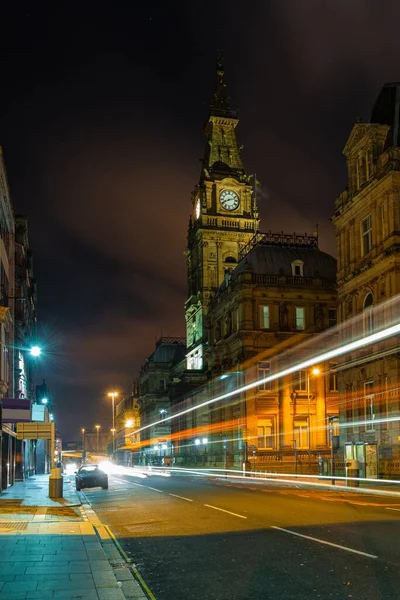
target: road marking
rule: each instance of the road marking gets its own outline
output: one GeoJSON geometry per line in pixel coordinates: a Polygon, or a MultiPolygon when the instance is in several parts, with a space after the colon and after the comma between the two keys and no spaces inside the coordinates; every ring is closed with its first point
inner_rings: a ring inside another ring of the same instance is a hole
{"type": "Polygon", "coordinates": [[[159,490],[159,489],[148,486],[141,486],[146,488],[161,493],[163,493],[163,490],[159,490]]]}
{"type": "Polygon", "coordinates": [[[169,495],[175,497],[188,501],[193,502],[193,499],[191,499],[174,494],[170,493],[169,494],[169,495]]]}
{"type": "Polygon", "coordinates": [[[204,504],[204,506],[212,508],[232,515],[243,519],[247,519],[247,517],[227,510],[221,509],[223,508],[216,507],[212,505],[204,504]]]}
{"type": "Polygon", "coordinates": [[[295,536],[310,540],[315,542],[333,547],[370,558],[377,559],[378,557],[374,555],[360,551],[347,547],[330,542],[302,534],[289,530],[275,526],[272,526],[271,528],[288,533],[295,536]]]}
{"type": "Polygon", "coordinates": [[[133,481],[128,480],[124,480],[118,479],[114,477],[113,476],[113,480],[119,483],[131,485],[143,485],[138,483],[137,483],[133,481]]]}
{"type": "Polygon", "coordinates": [[[130,570],[132,570],[136,578],[140,584],[146,592],[149,600],[157,600],[153,594],[141,575],[136,567],[132,562],[131,558],[128,556],[111,530],[107,525],[102,525],[108,533],[111,538],[118,549],[120,553],[124,558],[130,570]]]}
{"type": "Polygon", "coordinates": [[[400,508],[396,508],[386,507],[385,506],[386,510],[400,511],[400,508]]]}

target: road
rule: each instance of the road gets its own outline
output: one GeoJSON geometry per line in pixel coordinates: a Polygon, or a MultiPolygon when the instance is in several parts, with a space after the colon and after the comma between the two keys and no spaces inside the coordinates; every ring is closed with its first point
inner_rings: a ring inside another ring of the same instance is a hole
{"type": "Polygon", "coordinates": [[[395,498],[352,493],[234,482],[181,475],[140,477],[123,474],[110,478],[109,490],[85,490],[86,495],[102,522],[109,526],[125,551],[136,566],[157,600],[300,600],[311,599],[394,600],[400,598],[400,500],[395,498]]]}

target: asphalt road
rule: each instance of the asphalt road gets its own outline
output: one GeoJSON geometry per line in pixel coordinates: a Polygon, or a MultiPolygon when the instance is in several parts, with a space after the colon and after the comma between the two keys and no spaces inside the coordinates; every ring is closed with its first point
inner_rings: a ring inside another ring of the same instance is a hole
{"type": "Polygon", "coordinates": [[[167,477],[156,475],[144,478],[127,475],[111,476],[109,490],[84,490],[102,522],[109,526],[125,551],[131,558],[157,600],[300,600],[311,599],[400,600],[400,501],[395,498],[266,485],[244,484],[179,475],[167,477]]]}

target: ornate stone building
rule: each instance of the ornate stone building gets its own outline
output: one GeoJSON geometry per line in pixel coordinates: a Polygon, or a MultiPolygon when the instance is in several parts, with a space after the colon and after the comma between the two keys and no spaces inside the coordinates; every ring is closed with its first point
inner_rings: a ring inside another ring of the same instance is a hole
{"type": "MultiPolygon", "coordinates": [[[[340,322],[349,324],[344,328],[350,338],[369,334],[391,324],[398,316],[398,312],[388,300],[400,293],[400,107],[400,83],[384,84],[379,94],[368,123],[356,122],[343,151],[347,162],[348,186],[336,199],[333,220],[336,231],[338,254],[338,294],[340,322]]],[[[348,457],[359,458],[361,475],[376,475],[378,455],[380,473],[393,473],[393,463],[400,458],[399,422],[387,420],[399,411],[398,387],[400,367],[397,337],[372,345],[345,358],[338,374],[340,393],[346,396],[340,419],[347,424],[341,428],[341,441],[347,445],[348,457]]]]}
{"type": "Polygon", "coordinates": [[[229,99],[224,81],[224,70],[220,60],[217,65],[217,80],[216,89],[205,129],[207,140],[199,182],[192,194],[192,214],[189,224],[187,249],[188,297],[185,305],[187,344],[187,369],[192,370],[204,370],[204,348],[208,341],[207,313],[210,301],[224,279],[225,275],[237,265],[240,251],[249,241],[258,229],[258,211],[251,183],[251,176],[247,175],[243,166],[240,147],[236,137],[237,115],[229,106],[229,99]]]}
{"type": "MultiPolygon", "coordinates": [[[[257,235],[243,252],[243,258],[222,284],[209,307],[211,327],[207,363],[213,378],[222,376],[222,387],[238,386],[254,382],[279,372],[316,354],[324,349],[324,342],[316,335],[336,324],[336,262],[334,258],[318,249],[318,238],[304,235],[269,234],[257,235]],[[312,345],[305,343],[315,337],[312,345]],[[288,353],[289,348],[297,350],[288,353]]],[[[253,388],[213,409],[211,423],[226,423],[223,434],[229,463],[238,464],[248,458],[259,466],[263,463],[279,465],[286,461],[293,462],[294,452],[307,455],[306,462],[315,462],[317,454],[328,454],[330,446],[328,419],[338,416],[336,376],[333,364],[314,364],[313,369],[303,370],[253,388]]],[[[218,437],[214,447],[218,450],[218,437]]]]}
{"type": "MultiPolygon", "coordinates": [[[[162,337],[157,341],[155,350],[147,359],[140,372],[138,382],[138,402],[140,422],[140,426],[144,428],[140,433],[140,444],[141,454],[137,461],[143,464],[161,464],[163,458],[172,454],[171,445],[171,422],[168,418],[171,413],[171,402],[170,395],[173,384],[180,366],[185,364],[186,343],[184,338],[162,337]]],[[[132,447],[132,451],[137,451],[137,447],[132,447]]],[[[130,439],[133,446],[134,446],[134,439],[130,439]]]]}
{"type": "MultiPolygon", "coordinates": [[[[141,425],[155,423],[154,427],[142,430],[140,443],[151,460],[158,454],[163,456],[162,439],[169,439],[176,464],[189,465],[194,463],[241,466],[249,457],[260,464],[264,460],[287,467],[286,458],[291,462],[306,459],[309,466],[315,467],[316,455],[329,453],[330,443],[327,434],[327,420],[338,415],[336,381],[331,365],[318,365],[319,377],[301,370],[294,376],[270,385],[264,384],[234,401],[212,402],[213,398],[246,382],[256,381],[270,373],[277,373],[285,363],[280,353],[303,342],[336,323],[335,259],[318,249],[317,237],[277,234],[259,234],[258,208],[250,176],[245,172],[236,135],[237,115],[230,107],[221,61],[217,65],[217,85],[205,130],[207,141],[199,181],[191,195],[192,213],[189,223],[187,250],[188,297],[185,306],[187,343],[185,362],[176,360],[162,343],[149,358],[141,373],[139,401],[141,425]],[[159,433],[160,409],[176,416],[159,433]]],[[[303,348],[286,359],[292,364],[317,348],[303,348]]]]}

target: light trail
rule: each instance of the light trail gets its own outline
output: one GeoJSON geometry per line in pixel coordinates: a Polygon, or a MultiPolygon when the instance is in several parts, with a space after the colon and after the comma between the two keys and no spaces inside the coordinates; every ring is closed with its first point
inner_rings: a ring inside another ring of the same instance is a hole
{"type": "Polygon", "coordinates": [[[216,402],[219,402],[255,388],[263,384],[271,382],[312,366],[332,359],[347,353],[388,338],[400,333],[400,323],[380,331],[313,357],[281,371],[235,389],[218,396],[202,402],[197,405],[181,411],[175,414],[153,422],[138,429],[129,435],[133,437],[134,435],[152,427],[172,420],[216,402]]]}
{"type": "MultiPolygon", "coordinates": [[[[216,468],[198,468],[170,467],[169,471],[183,474],[185,473],[204,477],[217,478],[225,478],[249,482],[253,481],[258,482],[274,481],[282,483],[289,483],[299,485],[317,485],[320,487],[327,487],[330,489],[339,489],[344,486],[333,485],[329,483],[324,483],[332,480],[332,475],[318,475],[283,473],[277,473],[265,471],[246,471],[244,475],[240,470],[216,468]],[[321,482],[315,481],[320,479],[321,482]]],[[[349,481],[355,481],[363,483],[374,483],[384,487],[385,484],[400,486],[400,480],[365,478],[343,476],[335,475],[334,479],[344,482],[349,481]]],[[[351,491],[346,487],[347,490],[353,493],[357,493],[365,489],[366,492],[373,490],[376,492],[373,488],[351,488],[351,491]]],[[[400,492],[390,492],[394,495],[399,495],[400,492]]],[[[151,467],[154,469],[163,469],[163,467],[151,467]]]]}

